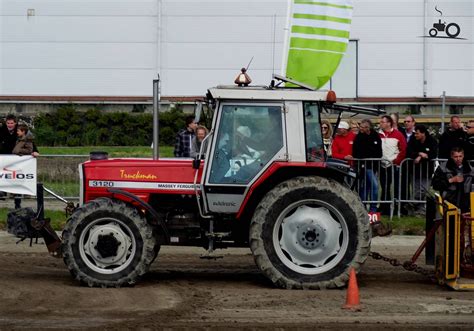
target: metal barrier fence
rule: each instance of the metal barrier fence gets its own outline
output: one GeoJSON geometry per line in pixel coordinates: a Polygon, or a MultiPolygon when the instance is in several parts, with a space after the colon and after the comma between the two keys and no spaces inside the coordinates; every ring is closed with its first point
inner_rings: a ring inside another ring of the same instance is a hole
{"type": "Polygon", "coordinates": [[[408,214],[424,214],[426,192],[431,187],[431,178],[435,170],[439,163],[448,161],[445,159],[436,159],[424,161],[417,163],[412,159],[404,159],[399,166],[391,163],[382,159],[356,159],[354,162],[354,167],[358,174],[358,184],[356,190],[361,198],[362,202],[368,206],[368,211],[371,212],[379,211],[383,214],[392,217],[396,208],[399,218],[403,210],[408,214]]]}
{"type": "MultiPolygon", "coordinates": [[[[400,164],[401,174],[399,178],[399,188],[400,188],[397,200],[398,208],[398,216],[400,217],[402,210],[421,214],[425,215],[426,197],[426,192],[431,186],[431,180],[435,170],[440,165],[446,163],[449,159],[434,159],[420,164],[416,164],[413,159],[406,159],[400,164]]],[[[474,165],[474,161],[468,161],[472,168],[474,165]]]]}
{"type": "MultiPolygon", "coordinates": [[[[42,154],[37,159],[37,182],[43,183],[44,187],[69,201],[78,202],[79,198],[79,164],[89,160],[89,155],[52,155],[42,154]]],[[[0,207],[10,208],[14,206],[9,202],[15,198],[15,194],[0,194],[0,207]]],[[[27,206],[31,206],[32,201],[36,201],[36,197],[25,195],[20,198],[25,201],[27,206]]],[[[44,200],[58,200],[52,195],[45,192],[44,200]]],[[[52,209],[61,207],[64,205],[61,203],[52,209]]],[[[52,206],[50,204],[48,208],[52,206]]]]}
{"type": "MultiPolygon", "coordinates": [[[[382,214],[389,215],[392,219],[395,209],[399,218],[402,213],[409,215],[425,215],[426,197],[426,193],[430,189],[432,176],[439,165],[447,162],[447,159],[435,159],[422,161],[418,164],[412,159],[404,159],[399,166],[394,165],[381,159],[356,159],[354,162],[354,167],[358,174],[358,184],[355,188],[364,204],[366,204],[368,211],[380,211],[382,214]]],[[[471,166],[474,166],[474,161],[470,161],[471,166]]]]}
{"type": "MultiPolygon", "coordinates": [[[[78,200],[79,196],[79,175],[78,168],[79,164],[89,159],[89,155],[42,155],[37,158],[37,170],[38,182],[41,182],[47,188],[68,200],[78,200]]],[[[46,194],[44,199],[54,199],[46,194]]]]}
{"type": "MultiPolygon", "coordinates": [[[[393,165],[390,161],[374,158],[372,159],[355,159],[351,162],[358,175],[355,188],[362,201],[366,206],[368,211],[378,211],[392,218],[396,207],[399,217],[403,209],[413,212],[423,213],[425,203],[425,194],[431,184],[431,177],[438,164],[446,162],[446,159],[436,159],[416,164],[413,159],[405,159],[400,166],[393,165]]],[[[79,175],[78,168],[79,164],[89,159],[89,155],[41,155],[37,160],[37,168],[38,180],[47,188],[68,200],[79,200],[79,175]]],[[[44,199],[53,199],[55,198],[46,194],[44,199]]]]}
{"type": "Polygon", "coordinates": [[[421,161],[420,163],[416,163],[414,159],[404,159],[400,165],[400,175],[397,182],[398,188],[397,202],[398,208],[398,217],[400,217],[403,210],[404,211],[409,214],[417,214],[424,215],[426,212],[425,208],[426,202],[426,194],[431,186],[431,180],[435,170],[439,164],[447,162],[447,159],[436,159],[421,161]]]}
{"type": "Polygon", "coordinates": [[[395,204],[395,193],[393,187],[394,179],[397,178],[398,173],[398,169],[389,161],[377,158],[369,158],[365,159],[354,159],[353,166],[359,176],[355,188],[361,198],[362,202],[366,205],[368,212],[374,212],[379,211],[383,214],[388,215],[392,218],[395,204]]]}

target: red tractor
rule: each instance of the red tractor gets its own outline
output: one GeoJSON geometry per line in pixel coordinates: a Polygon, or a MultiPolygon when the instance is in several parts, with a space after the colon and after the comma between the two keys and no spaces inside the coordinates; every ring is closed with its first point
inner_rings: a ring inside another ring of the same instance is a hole
{"type": "Polygon", "coordinates": [[[197,158],[123,159],[109,159],[103,154],[93,154],[90,160],[80,165],[81,203],[69,219],[63,233],[62,253],[66,264],[75,279],[89,286],[114,287],[134,284],[141,275],[145,274],[156,257],[162,245],[201,246],[210,254],[217,248],[236,247],[250,247],[258,267],[277,287],[315,289],[345,286],[352,267],[358,270],[369,254],[371,235],[368,214],[358,196],[350,187],[356,175],[345,162],[327,159],[320,130],[320,112],[335,111],[340,114],[344,111],[380,115],[379,111],[336,104],[334,91],[316,91],[301,87],[291,88],[280,87],[273,82],[267,87],[237,86],[210,88],[204,102],[212,114],[212,128],[197,158]]]}

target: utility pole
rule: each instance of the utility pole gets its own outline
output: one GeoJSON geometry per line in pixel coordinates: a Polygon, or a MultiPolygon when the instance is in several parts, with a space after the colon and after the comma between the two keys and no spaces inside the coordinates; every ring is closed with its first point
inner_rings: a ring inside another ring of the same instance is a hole
{"type": "Polygon", "coordinates": [[[441,133],[444,132],[445,128],[445,115],[446,97],[446,93],[444,90],[443,93],[441,97],[442,99],[441,119],[441,133]]]}

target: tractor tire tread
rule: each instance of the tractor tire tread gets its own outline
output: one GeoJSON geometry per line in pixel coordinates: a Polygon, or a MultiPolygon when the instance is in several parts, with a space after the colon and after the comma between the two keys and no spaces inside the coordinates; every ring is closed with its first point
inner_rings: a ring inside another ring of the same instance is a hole
{"type": "Polygon", "coordinates": [[[264,274],[278,287],[289,289],[314,289],[337,288],[345,286],[349,278],[350,269],[353,268],[357,271],[367,258],[370,248],[371,233],[367,213],[358,196],[352,191],[335,181],[326,178],[311,176],[313,177],[304,176],[306,177],[297,177],[284,182],[277,186],[264,197],[256,209],[250,227],[250,246],[254,256],[256,263],[264,274]],[[358,242],[354,260],[351,261],[344,273],[328,281],[321,281],[310,283],[304,283],[296,281],[287,277],[274,267],[265,250],[263,240],[261,235],[266,213],[274,206],[274,202],[281,196],[295,189],[309,185],[316,187],[323,190],[336,191],[339,197],[347,202],[352,207],[356,214],[360,231],[358,233],[358,242]]]}
{"type": "Polygon", "coordinates": [[[123,202],[106,198],[99,198],[85,204],[78,208],[68,220],[62,234],[63,241],[62,248],[64,261],[74,279],[85,285],[92,287],[104,287],[102,288],[112,287],[133,286],[141,276],[147,272],[159,249],[152,228],[138,212],[136,209],[130,207],[123,202]],[[121,214],[130,219],[135,220],[134,223],[143,240],[143,246],[142,257],[135,266],[133,271],[121,276],[115,280],[108,280],[98,279],[89,275],[80,269],[76,261],[73,253],[72,248],[78,238],[74,236],[77,225],[87,216],[99,210],[106,210],[121,214]]]}

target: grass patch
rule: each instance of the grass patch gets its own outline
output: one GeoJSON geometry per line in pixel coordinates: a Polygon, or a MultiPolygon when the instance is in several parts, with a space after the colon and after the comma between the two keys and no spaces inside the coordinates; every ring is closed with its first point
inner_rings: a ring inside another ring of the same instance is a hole
{"type": "MultiPolygon", "coordinates": [[[[149,146],[92,146],[70,147],[56,147],[42,146],[38,148],[42,155],[84,155],[88,156],[91,151],[104,151],[109,153],[109,157],[152,157],[153,149],[149,146]]],[[[160,146],[160,157],[172,157],[174,148],[173,146],[160,146]]]]}
{"type": "MultiPolygon", "coordinates": [[[[62,197],[79,197],[79,180],[78,180],[74,182],[64,182],[60,183],[56,182],[52,182],[44,180],[43,181],[39,180],[39,182],[43,183],[44,187],[45,187],[62,197]]],[[[44,192],[45,196],[49,196],[49,193],[44,192]]]]}
{"type": "MultiPolygon", "coordinates": [[[[45,218],[50,218],[51,220],[51,224],[54,230],[59,231],[63,229],[66,223],[66,215],[64,211],[56,210],[45,210],[45,218]]],[[[5,208],[0,208],[0,230],[6,230],[7,216],[11,209],[5,208]]]]}
{"type": "Polygon", "coordinates": [[[398,235],[425,235],[425,219],[420,217],[403,217],[397,218],[399,217],[394,216],[390,222],[389,217],[382,217],[382,222],[388,223],[392,226],[393,230],[393,234],[398,235]]]}

